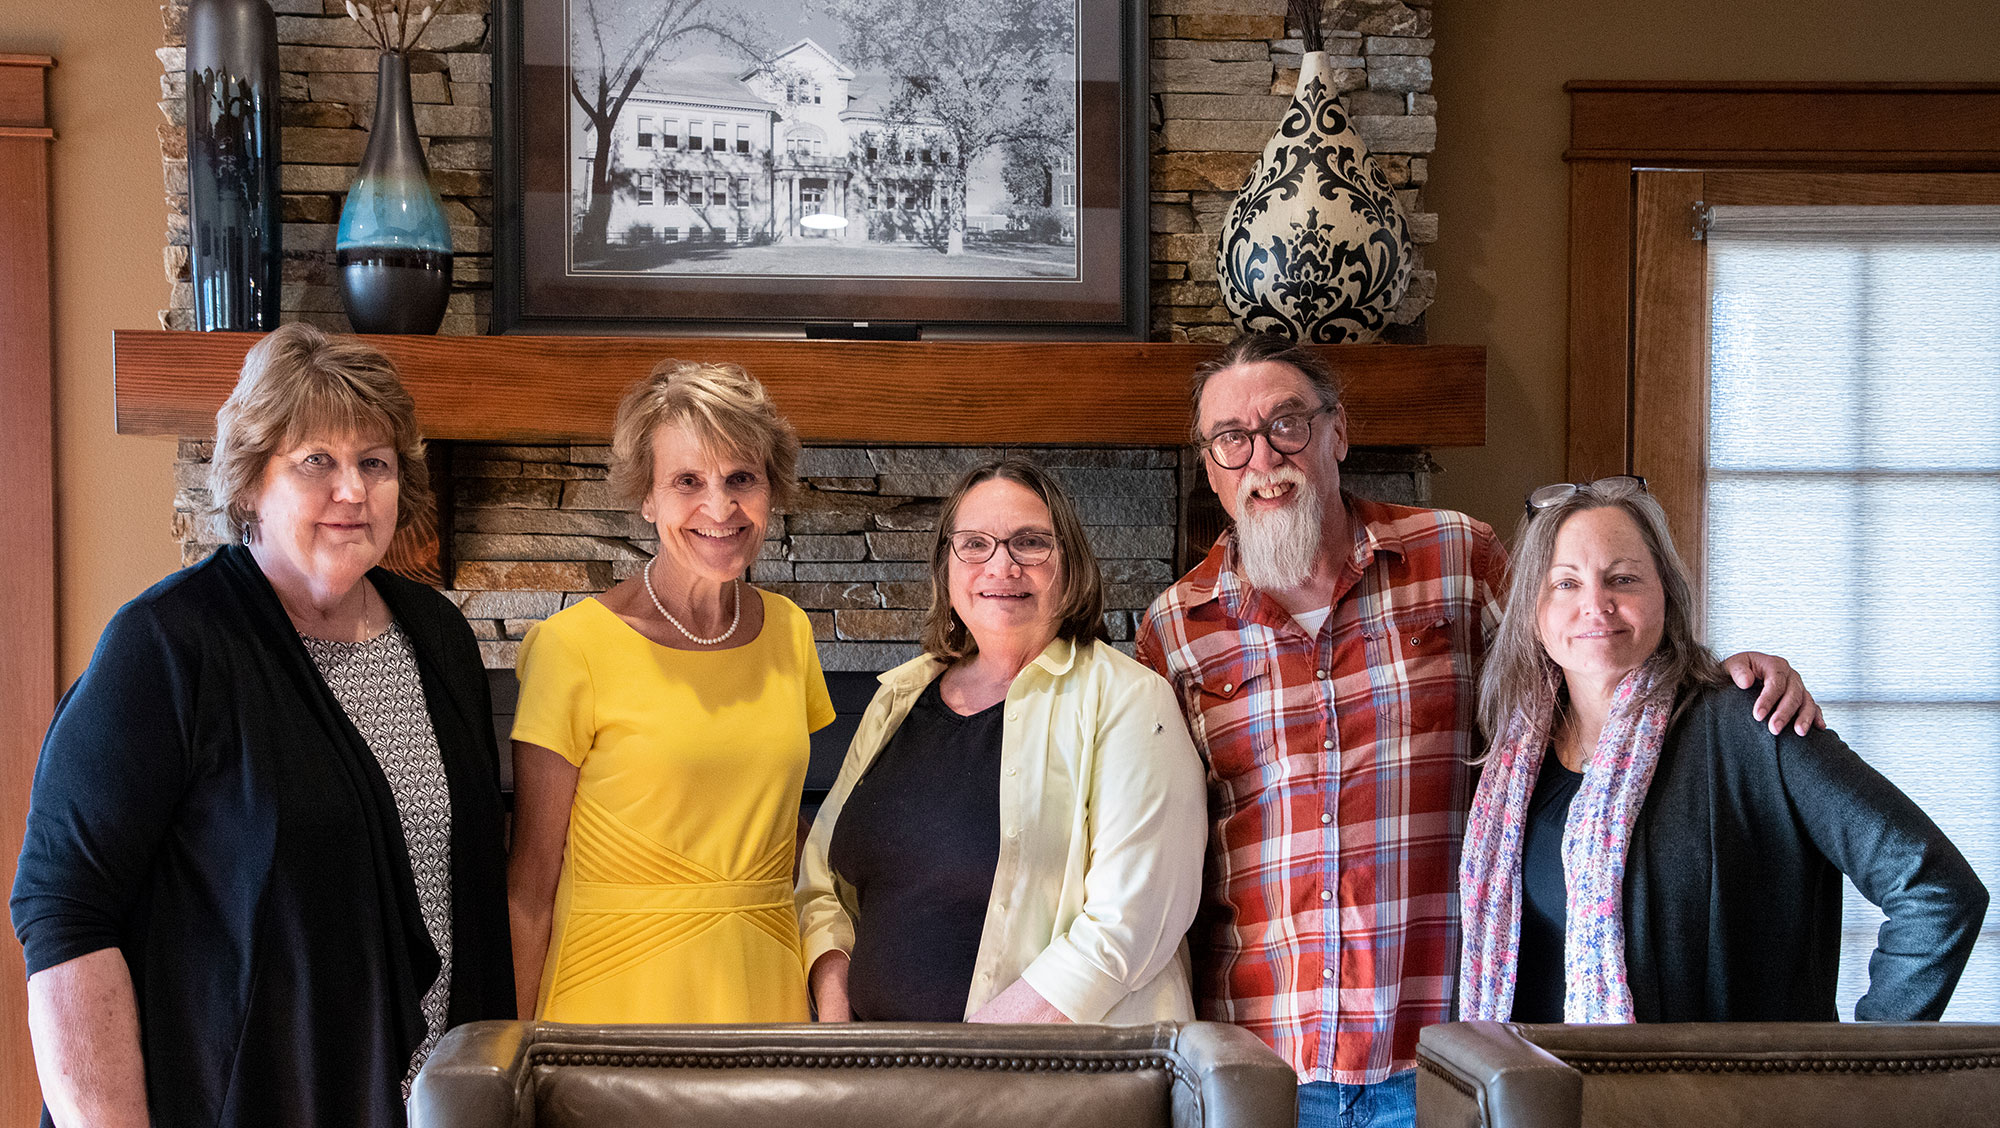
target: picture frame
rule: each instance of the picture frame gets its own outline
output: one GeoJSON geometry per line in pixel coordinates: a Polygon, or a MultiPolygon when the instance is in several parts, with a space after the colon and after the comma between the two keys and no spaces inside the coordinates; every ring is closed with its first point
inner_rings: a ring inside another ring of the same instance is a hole
{"type": "Polygon", "coordinates": [[[1143,0],[825,0],[807,7],[783,0],[495,0],[493,332],[997,339],[1144,340],[1148,330],[1148,10],[1143,0]],[[940,42],[956,48],[942,65],[928,61],[940,42]]]}

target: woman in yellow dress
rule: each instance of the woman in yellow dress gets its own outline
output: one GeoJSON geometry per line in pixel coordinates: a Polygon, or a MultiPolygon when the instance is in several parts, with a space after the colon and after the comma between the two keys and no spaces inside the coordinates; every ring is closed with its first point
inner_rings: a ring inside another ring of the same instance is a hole
{"type": "Polygon", "coordinates": [[[791,888],[797,812],[808,755],[808,734],[834,719],[806,615],[788,599],[748,586],[742,576],[761,551],[773,503],[792,486],[800,443],[758,384],[738,367],[665,362],[624,398],[615,425],[611,482],[659,532],[660,551],[640,574],[553,616],[529,632],[518,657],[521,691],[513,734],[516,804],[508,885],[519,1013],[576,1023],[804,1021],[809,1015],[791,888]]]}

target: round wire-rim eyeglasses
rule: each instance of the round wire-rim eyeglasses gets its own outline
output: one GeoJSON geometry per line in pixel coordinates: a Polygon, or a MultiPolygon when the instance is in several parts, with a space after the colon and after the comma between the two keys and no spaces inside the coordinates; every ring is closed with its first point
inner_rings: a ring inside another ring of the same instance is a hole
{"type": "Polygon", "coordinates": [[[1234,470],[1245,468],[1254,454],[1255,439],[1261,435],[1274,452],[1285,455],[1298,454],[1310,444],[1312,437],[1312,422],[1317,416],[1333,412],[1334,408],[1322,406],[1309,411],[1289,412],[1276,416],[1261,427],[1253,429],[1232,428],[1218,432],[1197,444],[1221,469],[1234,470]]]}
{"type": "Polygon", "coordinates": [[[985,564],[1003,545],[1012,561],[1024,567],[1038,565],[1048,560],[1057,547],[1057,540],[1052,533],[1028,531],[1001,538],[980,531],[962,530],[949,535],[947,539],[952,554],[965,564],[985,564]]]}
{"type": "Polygon", "coordinates": [[[1542,486],[1529,493],[1525,500],[1525,515],[1531,517],[1539,511],[1560,505],[1579,493],[1614,501],[1635,494],[1649,492],[1646,479],[1642,476],[1621,474],[1608,476],[1587,482],[1562,482],[1542,486]]]}

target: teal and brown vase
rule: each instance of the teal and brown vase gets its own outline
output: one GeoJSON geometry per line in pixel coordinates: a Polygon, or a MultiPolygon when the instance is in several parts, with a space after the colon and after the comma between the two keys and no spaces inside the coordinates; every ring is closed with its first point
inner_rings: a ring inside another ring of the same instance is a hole
{"type": "Polygon", "coordinates": [[[336,242],[337,283],[354,330],[363,333],[430,334],[438,330],[450,295],[452,275],[451,231],[440,201],[430,183],[428,168],[415,126],[406,58],[388,51],[379,59],[376,109],[367,147],[341,213],[336,242]]]}
{"type": "Polygon", "coordinates": [[[1218,279],[1225,305],[1240,327],[1248,331],[1273,331],[1305,343],[1369,342],[1380,334],[1409,284],[1412,254],[1407,226],[1388,181],[1369,154],[1337,96],[1333,72],[1323,51],[1304,54],[1295,95],[1278,129],[1226,214],[1218,252],[1218,279]]]}

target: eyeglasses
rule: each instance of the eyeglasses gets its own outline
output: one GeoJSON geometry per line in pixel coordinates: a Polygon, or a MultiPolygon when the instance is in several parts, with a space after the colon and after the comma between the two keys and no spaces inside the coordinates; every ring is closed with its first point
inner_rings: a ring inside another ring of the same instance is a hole
{"type": "Polygon", "coordinates": [[[1001,546],[1005,546],[1010,557],[1016,564],[1026,567],[1040,564],[1048,560],[1058,545],[1053,534],[1038,532],[1021,532],[1005,538],[997,538],[985,532],[963,530],[949,534],[948,541],[953,555],[966,564],[982,564],[987,562],[1001,546]]]}
{"type": "Polygon", "coordinates": [[[1255,438],[1263,436],[1273,451],[1288,455],[1301,452],[1311,442],[1313,418],[1335,410],[1323,406],[1315,410],[1280,415],[1257,429],[1230,429],[1218,432],[1198,444],[1221,469],[1234,470],[1247,466],[1253,455],[1255,438]]]}
{"type": "Polygon", "coordinates": [[[1610,500],[1616,500],[1648,491],[1646,478],[1634,475],[1614,475],[1583,483],[1562,482],[1543,486],[1529,493],[1525,500],[1525,514],[1530,517],[1539,511],[1560,505],[1579,493],[1610,500]]]}

